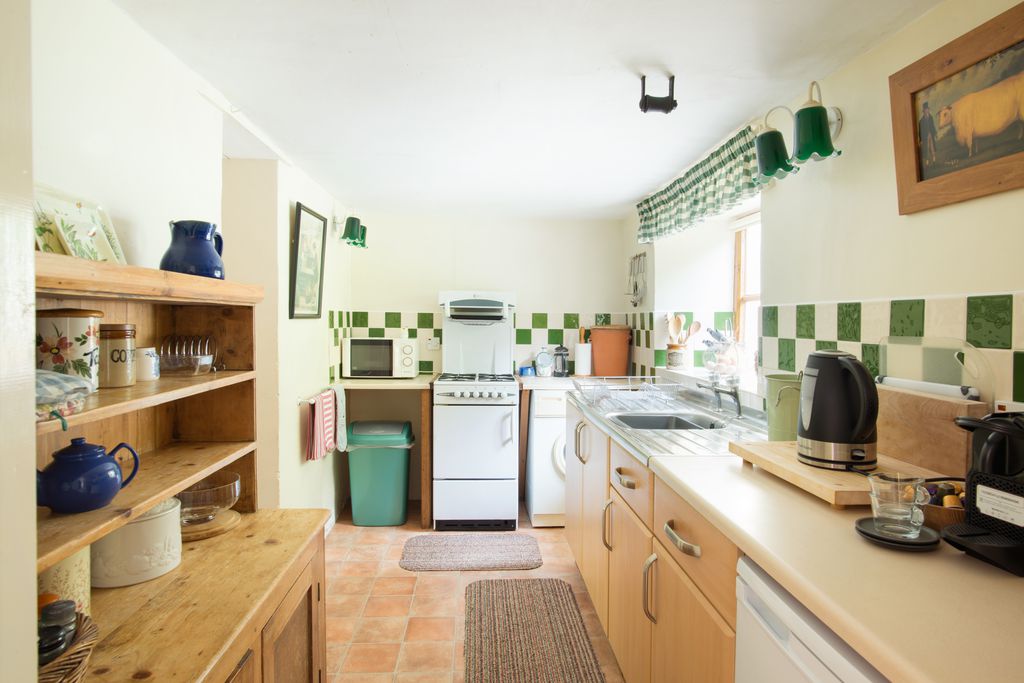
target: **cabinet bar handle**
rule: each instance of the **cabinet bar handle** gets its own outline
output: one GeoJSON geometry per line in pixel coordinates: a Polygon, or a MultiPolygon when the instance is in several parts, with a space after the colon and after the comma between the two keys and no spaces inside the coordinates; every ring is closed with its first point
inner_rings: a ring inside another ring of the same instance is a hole
{"type": "Polygon", "coordinates": [[[646,616],[652,623],[656,624],[657,620],[649,608],[650,582],[650,571],[658,557],[656,553],[653,553],[645,560],[642,571],[642,589],[643,593],[642,600],[642,607],[646,616]]]}
{"type": "Polygon", "coordinates": [[[613,550],[607,537],[607,525],[608,511],[614,500],[610,499],[606,501],[603,507],[602,514],[602,518],[601,537],[603,545],[610,551],[613,550]]]}
{"type": "Polygon", "coordinates": [[[627,489],[637,489],[637,484],[635,480],[629,477],[623,475],[621,467],[615,467],[615,473],[619,481],[620,485],[627,489]]]}
{"type": "Polygon", "coordinates": [[[580,452],[581,436],[582,431],[585,426],[585,422],[581,421],[577,423],[575,430],[575,437],[574,452],[577,458],[582,464],[586,464],[586,460],[582,457],[580,452]]]}
{"type": "Polygon", "coordinates": [[[696,558],[700,558],[702,553],[701,546],[687,541],[680,537],[673,527],[673,520],[667,520],[664,525],[663,530],[675,547],[685,554],[696,558]]]}

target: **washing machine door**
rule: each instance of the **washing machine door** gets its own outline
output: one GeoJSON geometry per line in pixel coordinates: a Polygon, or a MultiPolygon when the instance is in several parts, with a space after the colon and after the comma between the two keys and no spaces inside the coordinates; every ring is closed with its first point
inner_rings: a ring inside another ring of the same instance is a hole
{"type": "Polygon", "coordinates": [[[566,446],[564,433],[560,433],[553,444],[551,451],[553,467],[555,471],[564,483],[566,473],[565,464],[565,446],[566,446]]]}

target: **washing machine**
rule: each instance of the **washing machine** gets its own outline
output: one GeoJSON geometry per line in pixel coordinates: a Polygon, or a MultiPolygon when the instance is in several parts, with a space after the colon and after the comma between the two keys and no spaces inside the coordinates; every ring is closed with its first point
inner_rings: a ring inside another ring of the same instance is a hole
{"type": "Polygon", "coordinates": [[[565,499],[565,446],[566,390],[532,390],[529,411],[529,431],[526,473],[526,508],[533,527],[564,527],[565,499]]]}

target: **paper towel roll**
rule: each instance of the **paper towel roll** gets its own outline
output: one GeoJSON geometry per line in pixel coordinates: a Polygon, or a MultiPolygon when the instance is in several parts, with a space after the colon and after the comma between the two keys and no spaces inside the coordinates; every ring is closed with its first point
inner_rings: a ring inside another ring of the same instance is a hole
{"type": "Polygon", "coordinates": [[[592,373],[592,353],[591,344],[587,343],[577,343],[575,347],[575,376],[590,376],[592,373]]]}

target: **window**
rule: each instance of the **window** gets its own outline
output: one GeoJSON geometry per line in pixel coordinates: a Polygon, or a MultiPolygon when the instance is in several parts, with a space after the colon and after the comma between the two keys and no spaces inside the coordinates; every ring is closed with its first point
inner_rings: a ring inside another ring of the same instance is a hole
{"type": "Polygon", "coordinates": [[[760,306],[761,258],[761,234],[760,213],[754,213],[735,221],[734,300],[734,329],[738,341],[749,349],[756,348],[758,336],[758,311],[760,306]]]}

